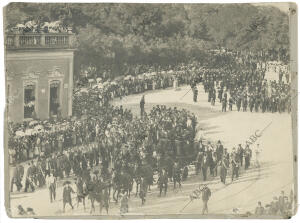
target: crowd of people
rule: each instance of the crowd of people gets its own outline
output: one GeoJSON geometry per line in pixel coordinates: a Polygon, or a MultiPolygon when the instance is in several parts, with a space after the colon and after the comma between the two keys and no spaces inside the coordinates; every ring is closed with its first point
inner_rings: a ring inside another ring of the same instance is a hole
{"type": "MultiPolygon", "coordinates": [[[[25,167],[19,163],[15,165],[11,186],[16,185],[18,190],[21,190],[23,184],[25,192],[29,189],[34,190],[36,186],[41,187],[45,185],[45,180],[51,173],[59,179],[67,178],[72,175],[85,178],[82,181],[88,181],[92,179],[89,174],[93,168],[101,165],[101,174],[105,175],[109,173],[109,169],[113,169],[110,175],[114,174],[118,179],[120,174],[129,174],[133,180],[135,168],[139,171],[145,170],[145,173],[139,173],[139,177],[147,177],[148,185],[153,183],[148,179],[152,179],[154,170],[161,170],[162,168],[172,169],[175,162],[180,162],[180,165],[184,165],[187,160],[180,158],[193,153],[193,143],[195,135],[196,120],[195,116],[186,110],[180,110],[176,108],[168,108],[165,106],[155,106],[149,113],[145,113],[142,117],[134,117],[130,111],[121,107],[105,106],[107,107],[99,106],[97,111],[98,115],[90,114],[87,118],[80,120],[64,120],[59,123],[60,128],[47,122],[37,122],[35,126],[44,125],[44,128],[32,135],[15,136],[10,138],[10,149],[16,152],[11,154],[15,162],[35,158],[34,160],[27,162],[25,167]],[[139,168],[146,165],[151,168],[139,168]],[[54,129],[48,130],[48,125],[54,129]],[[149,173],[149,169],[153,170],[149,173]]],[[[11,127],[19,129],[26,128],[24,124],[11,127]]],[[[170,178],[173,174],[168,172],[170,178]]]]}
{"type": "Polygon", "coordinates": [[[142,93],[148,90],[163,89],[173,86],[174,87],[185,84],[190,84],[194,94],[194,101],[196,102],[198,93],[197,84],[202,83],[205,91],[208,95],[208,101],[214,106],[217,101],[222,104],[222,111],[232,110],[235,104],[237,111],[264,112],[291,112],[291,88],[288,69],[284,64],[265,61],[260,61],[265,57],[255,57],[250,55],[226,54],[218,55],[217,65],[204,66],[196,61],[189,64],[179,64],[175,66],[164,67],[156,66],[151,67],[147,66],[149,72],[145,72],[144,66],[137,66],[137,68],[127,69],[125,73],[128,74],[113,80],[106,79],[105,83],[97,83],[96,79],[101,79],[96,77],[95,72],[91,76],[94,78],[88,79],[88,75],[77,81],[77,85],[81,90],[76,91],[75,98],[74,109],[75,113],[83,113],[82,107],[88,107],[95,100],[99,101],[104,104],[115,98],[121,98],[130,94],[142,93]],[[278,80],[266,80],[266,73],[269,69],[279,74],[278,80]],[[286,80],[284,82],[282,76],[286,76],[286,80]],[[86,94],[83,101],[82,94],[86,94]]]}
{"type": "Polygon", "coordinates": [[[60,20],[51,22],[43,22],[43,23],[33,20],[31,20],[24,23],[15,24],[17,25],[15,26],[10,28],[7,32],[18,32],[24,34],[29,33],[27,34],[34,33],[63,33],[72,32],[72,29],[62,24],[62,23],[60,20]]]}
{"type": "MultiPolygon", "coordinates": [[[[131,111],[120,106],[112,106],[109,102],[115,98],[120,98],[132,94],[142,93],[148,90],[162,89],[176,85],[190,84],[194,90],[198,83],[202,83],[208,95],[208,100],[215,104],[217,94],[225,112],[228,105],[232,111],[232,104],[236,104],[238,112],[241,106],[245,112],[249,106],[250,111],[275,112],[290,111],[290,85],[282,81],[269,83],[264,79],[266,64],[259,67],[255,61],[234,58],[234,62],[216,68],[204,67],[195,62],[188,65],[181,64],[175,67],[151,69],[151,72],[125,76],[112,80],[95,79],[77,82],[73,98],[73,117],[64,119],[60,117],[43,121],[37,120],[29,122],[9,124],[9,152],[10,162],[13,166],[13,175],[11,181],[11,192],[15,184],[19,192],[22,188],[26,192],[47,185],[50,191],[50,201],[55,200],[55,189],[53,179],[63,179],[73,177],[77,179],[77,192],[80,191],[78,201],[83,200],[88,195],[92,202],[105,199],[104,205],[107,209],[107,200],[110,196],[110,190],[113,189],[113,197],[117,202],[120,194],[123,202],[132,189],[133,181],[137,184],[136,192],[138,192],[143,204],[145,204],[147,191],[154,182],[154,174],[158,174],[159,195],[166,194],[168,189],[168,182],[172,181],[175,189],[177,184],[181,187],[181,181],[186,179],[188,175],[188,165],[195,164],[196,174],[202,173],[202,180],[207,181],[208,169],[212,177],[220,175],[221,182],[226,184],[227,174],[231,169],[231,181],[238,177],[242,167],[249,168],[252,155],[252,151],[247,144],[244,148],[240,145],[229,152],[220,141],[215,145],[211,142],[204,143],[205,139],[199,142],[195,141],[197,121],[195,115],[185,109],[172,108],[161,105],[154,106],[149,112],[144,111],[145,97],[141,99],[141,114],[138,118],[131,111]]],[[[72,203],[69,199],[64,203],[69,203],[73,208],[72,203]]]]}
{"type": "Polygon", "coordinates": [[[222,104],[222,111],[232,110],[235,103],[237,111],[247,111],[248,109],[252,112],[290,112],[291,110],[291,89],[289,76],[289,72],[286,66],[280,63],[274,63],[258,59],[260,58],[239,55],[235,57],[231,56],[227,56],[227,60],[222,57],[222,66],[214,67],[211,68],[205,67],[200,68],[201,71],[193,74],[194,76],[191,86],[193,89],[195,101],[197,93],[196,83],[202,82],[206,93],[208,94],[208,101],[213,107],[217,101],[222,104]],[[270,70],[279,74],[278,80],[267,80],[266,72],[270,70]],[[284,74],[287,81],[283,81],[284,74]],[[228,59],[229,63],[225,63],[228,59]]]}
{"type": "Polygon", "coordinates": [[[255,209],[255,215],[265,215],[265,216],[269,215],[274,216],[278,215],[282,216],[286,218],[290,218],[293,215],[294,211],[293,211],[295,196],[293,190],[291,190],[289,195],[286,195],[284,191],[281,191],[280,195],[278,197],[274,196],[272,201],[264,206],[263,205],[261,201],[259,201],[257,206],[255,209]]]}

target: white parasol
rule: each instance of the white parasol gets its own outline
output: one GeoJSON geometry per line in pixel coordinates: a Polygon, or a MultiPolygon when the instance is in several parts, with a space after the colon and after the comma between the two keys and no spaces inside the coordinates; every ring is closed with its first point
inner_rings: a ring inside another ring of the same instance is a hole
{"type": "Polygon", "coordinates": [[[62,21],[57,20],[59,21],[55,21],[48,24],[48,27],[56,27],[60,26],[61,22],[62,21]]]}
{"type": "Polygon", "coordinates": [[[42,27],[49,27],[50,25],[50,23],[49,22],[45,22],[42,27]]]}
{"type": "Polygon", "coordinates": [[[35,27],[36,25],[37,24],[33,21],[29,21],[25,23],[25,26],[31,28],[31,27],[35,27]]]}
{"type": "Polygon", "coordinates": [[[96,86],[100,89],[104,88],[104,85],[101,83],[100,83],[96,86]]]}
{"type": "Polygon", "coordinates": [[[33,135],[34,129],[26,129],[25,134],[27,136],[33,135]]]}
{"type": "Polygon", "coordinates": [[[17,24],[16,27],[19,28],[25,28],[25,25],[23,24],[17,24]]]}
{"type": "Polygon", "coordinates": [[[92,84],[92,89],[94,89],[98,87],[97,83],[96,85],[95,83],[93,86],[92,84]]]}
{"type": "Polygon", "coordinates": [[[30,122],[29,125],[29,126],[33,126],[39,123],[37,122],[39,121],[34,120],[30,122]]]}
{"type": "Polygon", "coordinates": [[[83,88],[79,91],[83,93],[88,93],[88,89],[87,88],[83,88]]]}
{"type": "Polygon", "coordinates": [[[38,125],[34,127],[34,130],[38,132],[42,132],[44,129],[45,128],[41,125],[38,125]]]}
{"type": "Polygon", "coordinates": [[[21,137],[25,136],[25,133],[24,132],[19,130],[20,131],[16,131],[15,135],[19,137],[21,137]]]}
{"type": "Polygon", "coordinates": [[[125,77],[124,80],[128,80],[133,78],[133,76],[129,75],[125,77]]]}

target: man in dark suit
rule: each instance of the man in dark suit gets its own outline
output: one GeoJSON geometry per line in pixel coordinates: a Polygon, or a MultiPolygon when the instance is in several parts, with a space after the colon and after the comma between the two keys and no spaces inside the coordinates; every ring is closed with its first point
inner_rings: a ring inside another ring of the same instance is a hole
{"type": "Polygon", "coordinates": [[[73,209],[71,194],[71,193],[75,193],[71,186],[70,187],[70,182],[65,182],[64,188],[63,191],[63,212],[65,212],[65,205],[68,203],[71,207],[73,209]]]}
{"type": "Polygon", "coordinates": [[[203,176],[203,180],[206,181],[207,179],[207,170],[209,165],[209,161],[206,153],[205,152],[203,159],[202,170],[203,176]]]}
{"type": "Polygon", "coordinates": [[[160,192],[159,196],[161,196],[163,189],[164,187],[164,195],[166,195],[168,186],[168,176],[165,169],[162,169],[161,173],[160,173],[158,181],[160,192]]]}
{"type": "Polygon", "coordinates": [[[234,175],[237,179],[239,176],[239,158],[237,154],[235,153],[233,153],[232,156],[232,163],[231,161],[232,167],[232,182],[234,178],[234,175]]]}
{"type": "Polygon", "coordinates": [[[140,102],[140,112],[142,118],[144,114],[145,97],[145,95],[143,95],[140,102]]]}
{"type": "Polygon", "coordinates": [[[224,149],[222,144],[220,140],[219,139],[216,150],[217,156],[217,161],[220,161],[221,160],[223,155],[223,151],[224,149]]]}
{"type": "Polygon", "coordinates": [[[35,190],[35,188],[32,181],[33,177],[33,169],[30,162],[29,164],[28,162],[28,167],[27,172],[25,178],[26,176],[25,183],[25,187],[24,192],[27,192],[29,187],[30,187],[33,193],[35,190]]]}
{"type": "Polygon", "coordinates": [[[220,174],[221,182],[225,184],[226,184],[227,170],[228,172],[229,166],[229,161],[227,157],[227,156],[224,155],[222,160],[221,163],[221,169],[220,174]]]}

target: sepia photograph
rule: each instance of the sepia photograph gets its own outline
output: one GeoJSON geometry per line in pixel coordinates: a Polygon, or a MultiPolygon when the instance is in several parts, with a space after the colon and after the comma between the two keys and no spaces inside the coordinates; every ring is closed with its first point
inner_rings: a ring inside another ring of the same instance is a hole
{"type": "Polygon", "coordinates": [[[291,219],[297,212],[298,201],[297,168],[297,113],[298,109],[297,44],[297,3],[233,3],[227,4],[187,3],[72,3],[12,2],[3,7],[4,66],[5,81],[2,86],[5,91],[4,136],[4,178],[5,208],[9,218],[67,219],[119,219],[172,218],[187,219],[216,218],[291,219]]]}

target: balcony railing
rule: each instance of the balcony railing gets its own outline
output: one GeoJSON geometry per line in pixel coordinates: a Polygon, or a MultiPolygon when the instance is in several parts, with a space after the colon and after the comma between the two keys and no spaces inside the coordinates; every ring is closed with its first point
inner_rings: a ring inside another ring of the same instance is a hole
{"type": "Polygon", "coordinates": [[[73,49],[76,47],[74,46],[75,40],[75,36],[74,34],[66,33],[27,33],[25,34],[6,34],[5,37],[5,41],[6,49],[20,49],[41,48],[66,48],[73,49]]]}

